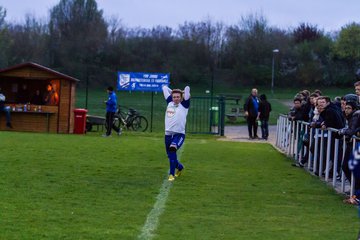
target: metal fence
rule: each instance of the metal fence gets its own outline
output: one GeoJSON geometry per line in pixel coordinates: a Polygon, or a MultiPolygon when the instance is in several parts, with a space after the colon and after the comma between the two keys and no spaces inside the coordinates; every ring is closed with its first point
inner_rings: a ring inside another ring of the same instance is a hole
{"type": "Polygon", "coordinates": [[[191,97],[191,110],[189,113],[187,120],[187,132],[191,133],[212,134],[218,134],[222,136],[224,135],[224,127],[225,105],[225,101],[223,97],[191,97]]]}
{"type": "MultiPolygon", "coordinates": [[[[347,180],[341,167],[347,146],[346,144],[345,137],[339,139],[334,137],[338,130],[338,129],[329,128],[325,129],[311,128],[307,122],[299,121],[290,121],[286,115],[280,115],[277,122],[276,146],[284,152],[289,157],[294,159],[295,163],[299,163],[305,156],[307,158],[307,162],[304,167],[308,172],[315,175],[329,183],[337,190],[343,193],[350,190],[350,196],[354,195],[354,187],[355,181],[352,173],[350,181],[347,180]],[[304,146],[304,136],[308,137],[308,144],[304,146]],[[340,172],[340,181],[337,180],[337,176],[340,172]]],[[[353,151],[355,149],[356,143],[360,141],[356,136],[351,137],[352,149],[353,151]]]]}

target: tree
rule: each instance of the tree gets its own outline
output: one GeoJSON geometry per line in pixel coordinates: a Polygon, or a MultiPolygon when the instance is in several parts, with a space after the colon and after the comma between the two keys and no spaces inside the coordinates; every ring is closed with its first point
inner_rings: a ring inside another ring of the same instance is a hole
{"type": "Polygon", "coordinates": [[[4,9],[1,5],[0,8],[0,68],[7,66],[8,62],[7,58],[7,54],[9,42],[9,39],[7,33],[7,28],[5,19],[6,17],[6,9],[4,9]]]}
{"type": "Polygon", "coordinates": [[[224,26],[221,22],[213,23],[210,18],[206,20],[198,23],[190,22],[186,22],[182,25],[180,25],[177,35],[177,40],[178,46],[181,46],[176,55],[177,63],[174,65],[181,66],[183,68],[180,74],[182,80],[195,82],[204,82],[211,78],[213,80],[216,69],[220,65],[220,61],[223,49],[224,39],[224,34],[225,30],[224,26]]]}
{"type": "Polygon", "coordinates": [[[98,10],[97,4],[95,0],[61,0],[60,3],[53,7],[50,12],[50,21],[49,25],[50,33],[50,49],[51,65],[61,70],[81,79],[88,79],[90,75],[96,76],[101,68],[101,61],[100,57],[107,37],[107,25],[104,19],[102,10],[98,10]]]}
{"type": "Polygon", "coordinates": [[[323,35],[322,31],[321,31],[315,26],[308,23],[301,23],[293,32],[293,36],[295,43],[301,43],[307,41],[309,42],[314,41],[322,37],[323,35]]]}
{"type": "Polygon", "coordinates": [[[48,38],[47,24],[44,24],[35,19],[35,17],[28,14],[25,18],[25,23],[21,24],[9,25],[8,30],[9,35],[12,40],[10,46],[8,54],[10,56],[9,61],[9,65],[17,64],[21,62],[29,61],[33,61],[42,64],[48,64],[48,51],[46,47],[48,38]]]}
{"type": "Polygon", "coordinates": [[[338,58],[339,58],[343,60],[348,64],[350,71],[355,72],[360,62],[360,24],[358,23],[351,23],[342,28],[336,41],[334,51],[338,58]]]}
{"type": "Polygon", "coordinates": [[[225,49],[225,53],[223,62],[225,67],[232,69],[233,78],[238,82],[249,85],[260,85],[269,84],[271,81],[271,73],[272,51],[275,48],[280,48],[276,40],[280,40],[282,33],[275,28],[269,27],[266,19],[264,16],[256,14],[251,14],[242,18],[238,25],[230,26],[226,33],[226,37],[227,43],[225,49]]]}

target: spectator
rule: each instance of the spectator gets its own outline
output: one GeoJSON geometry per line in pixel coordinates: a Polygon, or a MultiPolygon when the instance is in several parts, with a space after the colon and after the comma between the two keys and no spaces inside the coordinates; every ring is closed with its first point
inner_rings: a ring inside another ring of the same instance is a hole
{"type": "Polygon", "coordinates": [[[32,97],[30,103],[32,104],[39,105],[43,105],[44,103],[43,98],[41,94],[39,89],[38,88],[35,92],[35,93],[32,97]]]}
{"type": "Polygon", "coordinates": [[[10,111],[10,107],[6,106],[5,105],[6,98],[4,94],[3,95],[2,90],[0,86],[0,112],[5,112],[6,116],[6,126],[9,128],[13,128],[11,122],[10,111]]]}
{"type": "Polygon", "coordinates": [[[258,90],[254,88],[251,92],[250,96],[247,99],[244,106],[245,115],[247,120],[249,139],[254,139],[258,138],[257,133],[258,124],[257,126],[257,120],[259,117],[259,111],[258,113],[259,105],[259,100],[257,96],[258,92],[258,90]]]}
{"type": "Polygon", "coordinates": [[[341,109],[333,103],[331,102],[329,97],[324,96],[320,96],[317,100],[319,105],[323,110],[320,114],[320,115],[324,120],[321,127],[324,129],[329,128],[333,128],[340,129],[344,127],[345,125],[345,120],[342,114],[341,113],[341,109]]]}
{"type": "MultiPolygon", "coordinates": [[[[326,96],[322,96],[317,99],[317,101],[319,106],[320,116],[323,120],[320,127],[324,130],[324,141],[327,142],[328,133],[325,129],[330,128],[341,129],[345,127],[345,119],[342,113],[340,108],[330,101],[330,98],[326,96]]],[[[338,134],[334,134],[334,137],[331,138],[331,144],[329,148],[334,149],[335,142],[335,138],[340,138],[338,134]]],[[[339,163],[340,163],[341,155],[341,151],[339,151],[338,155],[339,163]]],[[[324,157],[323,162],[323,167],[322,171],[324,170],[325,166],[325,161],[326,159],[324,157]]],[[[333,151],[330,151],[331,155],[330,154],[330,159],[333,159],[333,151]]],[[[333,172],[331,168],[328,175],[331,177],[333,172]]],[[[324,153],[326,153],[327,145],[325,145],[324,149],[324,153]]],[[[338,164],[339,167],[341,165],[339,164],[338,164]]]]}
{"type": "Polygon", "coordinates": [[[302,97],[303,101],[302,102],[303,108],[306,115],[309,115],[309,113],[311,109],[310,96],[310,92],[307,90],[302,90],[300,93],[302,97]]]}
{"type": "MultiPolygon", "coordinates": [[[[346,102],[345,112],[346,118],[348,122],[348,127],[343,129],[339,130],[339,134],[341,135],[345,135],[346,147],[343,161],[341,166],[347,179],[351,182],[351,171],[350,171],[348,163],[350,159],[352,151],[352,145],[353,145],[351,137],[356,134],[357,131],[360,126],[360,110],[357,110],[357,106],[356,102],[351,101],[347,101],[349,102],[346,102]]],[[[355,179],[355,191],[358,192],[355,196],[352,196],[348,199],[344,201],[347,203],[354,204],[359,202],[360,184],[360,179],[355,179]]]]}
{"type": "Polygon", "coordinates": [[[313,92],[319,95],[320,96],[322,96],[322,94],[321,90],[317,89],[313,92]]]}
{"type": "Polygon", "coordinates": [[[355,82],[354,86],[356,95],[358,96],[358,98],[357,102],[360,103],[360,81],[356,81],[358,82],[355,82]]]}
{"type": "Polygon", "coordinates": [[[19,90],[17,98],[17,102],[23,104],[29,103],[30,101],[30,96],[29,91],[26,84],[22,84],[20,89],[19,90]]]}
{"type": "Polygon", "coordinates": [[[45,104],[48,105],[58,105],[59,101],[59,96],[57,92],[55,90],[52,84],[48,84],[47,87],[47,94],[44,100],[45,104]]]}
{"type": "Polygon", "coordinates": [[[312,93],[309,97],[310,108],[308,114],[308,119],[309,117],[308,121],[311,122],[312,122],[313,118],[315,114],[314,111],[315,111],[316,103],[316,99],[320,96],[316,93],[312,93]]]}
{"type": "Polygon", "coordinates": [[[341,97],[340,96],[336,96],[334,99],[333,103],[337,106],[337,107],[342,108],[341,105],[341,97]]]}
{"type": "Polygon", "coordinates": [[[344,95],[342,98],[341,96],[340,103],[341,110],[344,116],[345,116],[345,112],[346,100],[344,95]]]}
{"type": "Polygon", "coordinates": [[[259,114],[259,118],[261,122],[262,139],[267,140],[269,135],[268,124],[270,113],[272,110],[271,105],[267,100],[267,98],[265,94],[261,94],[263,95],[260,95],[259,114]]]}
{"type": "Polygon", "coordinates": [[[295,121],[308,121],[308,117],[302,104],[302,99],[300,98],[295,98],[293,101],[294,106],[293,107],[288,114],[289,119],[295,121]]]}
{"type": "MultiPolygon", "coordinates": [[[[309,97],[310,106],[310,110],[308,114],[309,121],[310,125],[310,127],[312,126],[314,127],[319,118],[319,113],[316,107],[316,101],[317,97],[319,97],[317,93],[312,93],[309,97]]],[[[317,136],[313,130],[311,136],[309,133],[308,135],[304,137],[304,145],[309,148],[313,155],[314,153],[315,140],[312,141],[310,146],[309,147],[310,139],[315,139],[317,136]]],[[[299,163],[300,166],[304,166],[308,161],[309,156],[309,152],[307,151],[305,155],[301,160],[299,163]]]]}
{"type": "MultiPolygon", "coordinates": [[[[295,98],[293,101],[294,105],[293,107],[288,114],[289,119],[293,121],[308,121],[308,115],[305,111],[305,107],[302,103],[302,99],[300,98],[295,98]]],[[[300,128],[297,128],[297,125],[295,124],[294,136],[300,138],[298,139],[302,139],[304,134],[304,131],[300,131],[300,128]]],[[[301,142],[300,141],[298,147],[297,151],[298,153],[302,152],[303,148],[303,146],[301,142]]],[[[296,162],[298,163],[291,164],[294,166],[301,166],[300,162],[296,162]]]]}

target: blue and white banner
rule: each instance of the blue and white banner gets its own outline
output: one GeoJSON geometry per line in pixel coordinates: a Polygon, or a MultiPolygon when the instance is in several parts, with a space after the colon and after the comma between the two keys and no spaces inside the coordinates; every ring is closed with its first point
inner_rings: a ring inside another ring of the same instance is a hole
{"type": "Polygon", "coordinates": [[[170,74],[158,73],[144,73],[122,72],[118,72],[118,80],[117,89],[120,91],[142,91],[157,92],[161,92],[162,90],[162,86],[165,85],[169,85],[170,74]]]}

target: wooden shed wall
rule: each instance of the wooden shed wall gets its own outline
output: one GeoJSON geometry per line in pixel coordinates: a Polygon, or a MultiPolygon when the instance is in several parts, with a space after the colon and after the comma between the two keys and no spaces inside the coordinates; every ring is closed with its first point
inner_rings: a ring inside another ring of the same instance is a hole
{"type": "MultiPolygon", "coordinates": [[[[45,70],[32,66],[22,66],[24,67],[15,68],[1,73],[0,75],[5,77],[4,81],[12,83],[20,82],[23,80],[32,81],[30,80],[43,81],[53,81],[57,82],[59,97],[59,106],[50,106],[42,105],[42,113],[31,112],[11,112],[11,122],[14,128],[10,129],[6,128],[5,113],[0,112],[0,130],[26,131],[37,132],[47,132],[47,130],[52,133],[72,133],[74,128],[74,116],[75,100],[76,82],[72,80],[62,78],[50,71],[45,70]],[[49,130],[47,126],[47,116],[49,116],[49,130]],[[43,112],[47,112],[51,112],[51,114],[47,115],[43,112]]],[[[13,96],[14,100],[17,96],[13,96]]],[[[8,94],[11,96],[12,93],[8,94]]]]}
{"type": "Polygon", "coordinates": [[[6,128],[6,118],[4,112],[0,112],[0,130],[20,131],[31,132],[47,132],[48,122],[47,115],[49,118],[49,133],[57,133],[58,117],[58,106],[42,106],[42,113],[36,112],[11,112],[11,122],[13,129],[6,128]],[[45,114],[45,112],[49,112],[49,115],[45,114]]]}
{"type": "Polygon", "coordinates": [[[63,80],[60,85],[61,85],[59,95],[60,96],[59,101],[59,121],[58,132],[61,133],[68,133],[69,129],[68,128],[69,106],[70,102],[70,90],[68,82],[63,80]]]}

